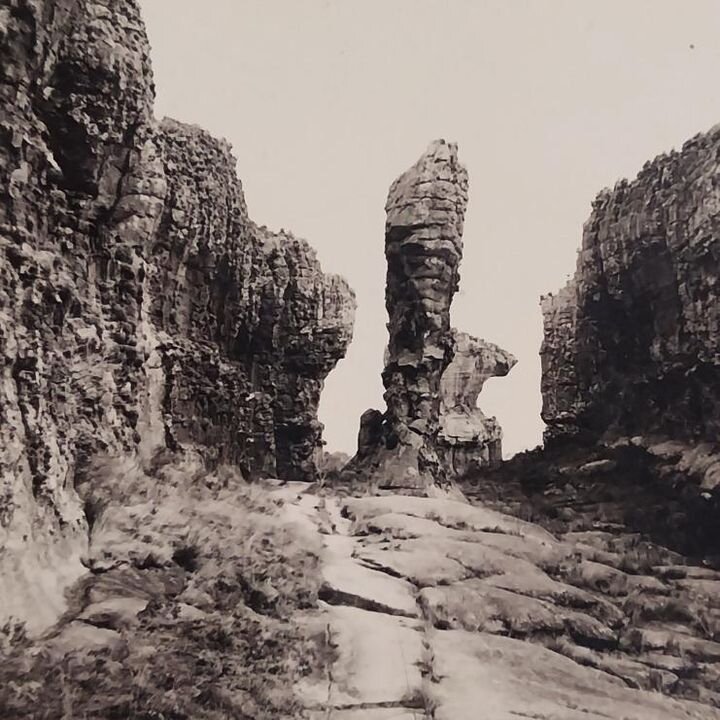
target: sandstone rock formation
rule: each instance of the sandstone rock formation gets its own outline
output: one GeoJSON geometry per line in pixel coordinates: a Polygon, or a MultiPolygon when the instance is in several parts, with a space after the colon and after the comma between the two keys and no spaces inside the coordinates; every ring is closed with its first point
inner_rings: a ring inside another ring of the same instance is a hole
{"type": "MultiPolygon", "coordinates": [[[[143,25],[133,0],[11,0],[0,9],[0,96],[7,111],[0,128],[0,717],[15,720],[31,717],[326,718],[471,720],[481,709],[495,717],[720,719],[720,559],[707,552],[717,541],[717,508],[702,495],[673,500],[677,473],[695,463],[715,483],[720,464],[681,443],[616,442],[612,452],[539,450],[487,471],[473,498],[416,498],[413,491],[497,456],[500,430],[474,407],[486,378],[507,374],[515,359],[494,346],[449,329],[449,305],[457,285],[467,181],[453,146],[438,142],[390,191],[387,242],[390,339],[385,377],[388,411],[363,414],[357,465],[372,483],[410,485],[406,494],[341,499],[311,483],[262,482],[250,487],[228,461],[250,474],[312,480],[321,440],[316,411],[322,380],[349,343],[353,297],[342,279],[323,275],[308,244],[285,233],[273,233],[250,222],[229,148],[197,128],[152,118],[152,84],[143,25]],[[3,619],[12,615],[37,632],[63,614],[49,632],[27,637],[3,619]],[[659,458],[650,473],[646,455],[659,458]]],[[[626,432],[632,425],[610,390],[641,393],[621,380],[648,377],[652,411],[632,421],[643,429],[656,427],[664,379],[644,355],[622,355],[651,329],[661,339],[673,275],[652,259],[622,264],[662,234],[618,250],[607,223],[636,228],[605,203],[576,287],[547,302],[546,413],[560,427],[601,433],[601,417],[626,432]],[[654,321],[633,333],[606,308],[654,321]],[[586,360],[615,386],[592,386],[586,360]]],[[[687,382],[666,389],[678,402],[663,406],[688,436],[712,419],[713,387],[703,405],[700,381],[712,361],[714,268],[701,248],[714,243],[713,134],[699,142],[697,157],[674,174],[678,201],[658,216],[689,242],[678,250],[678,295],[690,294],[697,316],[684,307],[675,356],[669,339],[651,343],[650,358],[674,358],[677,373],[692,347],[705,347],[687,382]]],[[[653,206],[667,189],[634,190],[631,202],[653,206]]],[[[334,472],[343,458],[323,457],[325,472],[334,472]]]]}
{"type": "Polygon", "coordinates": [[[502,430],[495,418],[488,418],[477,405],[478,397],[486,380],[492,377],[502,377],[508,374],[517,361],[511,354],[495,345],[453,329],[454,357],[442,375],[440,387],[441,399],[438,440],[438,448],[444,463],[453,476],[464,476],[473,470],[483,466],[492,465],[502,460],[502,430]]]}
{"type": "Polygon", "coordinates": [[[474,404],[487,376],[507,374],[515,360],[497,348],[450,329],[450,304],[459,284],[459,266],[462,255],[462,236],[468,189],[468,174],[458,160],[457,145],[440,140],[433,142],[417,162],[391,185],[386,205],[385,254],[388,262],[386,293],[389,338],[383,374],[387,412],[369,410],[362,415],[357,453],[346,470],[383,487],[427,488],[466,468],[498,456],[501,432],[494,420],[486,420],[474,404]],[[467,382],[462,391],[457,384],[467,382]]]}
{"type": "Polygon", "coordinates": [[[717,185],[720,126],[685,143],[680,151],[674,151],[646,164],[633,182],[623,180],[597,197],[585,229],[575,277],[559,295],[544,298],[545,338],[542,349],[543,371],[543,417],[548,426],[547,438],[579,436],[591,439],[609,434],[630,435],[660,434],[676,438],[714,440],[720,427],[720,307],[717,288],[720,251],[720,190],[717,185]]]}
{"type": "Polygon", "coordinates": [[[398,178],[390,188],[386,206],[385,252],[388,264],[386,294],[389,340],[383,380],[386,390],[386,446],[399,445],[405,454],[403,472],[410,474],[399,481],[410,485],[426,482],[422,476],[436,477],[441,471],[433,442],[438,430],[440,403],[440,379],[452,356],[450,329],[450,304],[459,284],[459,265],[462,255],[462,235],[467,199],[468,173],[458,161],[456,145],[438,141],[431,145],[415,165],[398,178]]]}
{"type": "Polygon", "coordinates": [[[322,428],[316,415],[324,379],[345,352],[352,335],[354,296],[342,278],[322,274],[316,255],[306,242],[284,232],[276,234],[249,221],[230,149],[201,130],[172,121],[163,121],[158,138],[169,188],[163,216],[151,251],[154,262],[149,270],[150,322],[161,331],[160,348],[166,379],[164,410],[166,419],[165,440],[171,447],[187,442],[199,442],[219,459],[239,465],[246,474],[267,474],[295,480],[314,478],[322,428]]]}
{"type": "Polygon", "coordinates": [[[246,475],[276,474],[288,479],[311,479],[321,444],[317,408],[324,378],[345,351],[352,333],[354,297],[344,280],[323,274],[313,251],[304,241],[255,226],[249,219],[229,146],[198,129],[168,120],[158,125],[152,117],[153,86],[147,41],[136,0],[14,0],[0,9],[0,96],[5,113],[0,124],[0,354],[3,374],[0,393],[0,604],[3,614],[33,615],[40,627],[60,609],[59,589],[83,571],[79,560],[86,546],[86,519],[74,486],[97,453],[150,454],[158,448],[200,447],[208,463],[236,462],[246,475]],[[43,582],[47,594],[18,591],[19,587],[43,582]],[[11,598],[31,597],[25,608],[11,606],[11,598]]]}

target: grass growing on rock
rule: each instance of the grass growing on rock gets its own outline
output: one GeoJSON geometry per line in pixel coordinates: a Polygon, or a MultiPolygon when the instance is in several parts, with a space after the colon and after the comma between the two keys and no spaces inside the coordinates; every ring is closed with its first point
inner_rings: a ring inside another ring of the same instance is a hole
{"type": "Polygon", "coordinates": [[[268,719],[302,717],[302,708],[293,693],[293,683],[319,665],[315,660],[323,642],[297,623],[298,611],[316,606],[319,576],[317,539],[302,535],[302,528],[282,522],[282,506],[260,487],[246,484],[235,472],[224,468],[208,474],[197,460],[167,456],[142,467],[135,463],[107,462],[93,466],[79,487],[93,520],[86,563],[90,573],[72,589],[69,612],[47,635],[32,640],[15,631],[12,642],[0,644],[0,716],[5,720],[113,720],[268,719]]]}

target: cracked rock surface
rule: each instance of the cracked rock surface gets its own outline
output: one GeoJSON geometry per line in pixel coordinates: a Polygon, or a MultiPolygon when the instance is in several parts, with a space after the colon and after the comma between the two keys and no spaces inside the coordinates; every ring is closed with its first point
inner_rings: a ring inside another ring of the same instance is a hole
{"type": "Polygon", "coordinates": [[[614,537],[602,532],[569,532],[557,537],[540,526],[488,508],[456,499],[393,495],[344,499],[313,494],[309,486],[300,483],[274,491],[286,502],[287,516],[308,529],[314,527],[323,539],[324,600],[306,623],[326,630],[327,663],[297,688],[312,718],[441,718],[449,720],[530,717],[548,720],[584,718],[625,718],[629,720],[709,720],[720,717],[716,664],[720,644],[711,639],[718,617],[702,626],[689,618],[703,603],[710,618],[718,613],[712,591],[720,575],[660,546],[645,549],[655,564],[632,567],[627,560],[633,537],[614,537]]]}

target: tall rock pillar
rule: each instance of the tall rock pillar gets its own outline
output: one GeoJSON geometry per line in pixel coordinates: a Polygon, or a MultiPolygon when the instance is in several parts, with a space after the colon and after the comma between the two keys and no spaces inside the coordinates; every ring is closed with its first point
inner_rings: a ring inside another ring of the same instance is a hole
{"type": "Polygon", "coordinates": [[[391,185],[386,206],[385,251],[387,262],[386,306],[389,318],[389,340],[383,377],[387,410],[385,414],[367,413],[363,416],[358,454],[348,469],[362,472],[367,479],[385,487],[423,488],[446,478],[435,447],[439,424],[441,376],[453,357],[453,337],[450,330],[450,305],[459,283],[463,225],[468,196],[468,175],[458,159],[456,145],[440,140],[433,142],[416,163],[391,185]]]}

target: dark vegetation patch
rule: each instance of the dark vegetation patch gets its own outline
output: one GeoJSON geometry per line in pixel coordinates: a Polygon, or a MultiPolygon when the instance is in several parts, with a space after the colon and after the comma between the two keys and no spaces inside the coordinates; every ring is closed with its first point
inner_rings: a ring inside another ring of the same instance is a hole
{"type": "Polygon", "coordinates": [[[718,498],[701,493],[697,480],[680,470],[675,459],[663,459],[652,455],[641,447],[626,445],[613,448],[596,445],[558,444],[521,453],[499,466],[478,471],[463,482],[463,489],[469,497],[495,508],[541,525],[556,534],[572,531],[598,530],[611,532],[638,533],[649,540],[696,560],[720,566],[720,527],[716,520],[720,507],[718,498]],[[597,467],[583,468],[589,463],[598,462],[597,467]]]}

